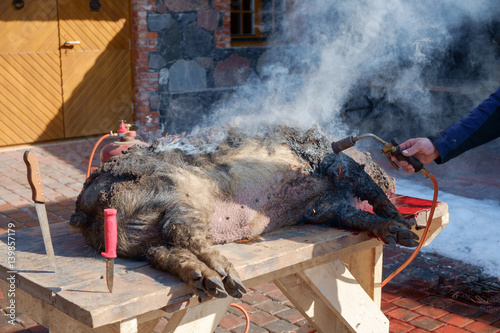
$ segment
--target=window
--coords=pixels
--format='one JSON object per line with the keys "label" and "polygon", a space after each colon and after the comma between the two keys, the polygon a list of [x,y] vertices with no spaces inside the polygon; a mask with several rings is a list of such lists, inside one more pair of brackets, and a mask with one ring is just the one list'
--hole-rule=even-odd
{"label": "window", "polygon": [[231,0],[231,46],[246,46],[265,45],[284,42],[283,30],[287,14],[293,10],[293,0]]}

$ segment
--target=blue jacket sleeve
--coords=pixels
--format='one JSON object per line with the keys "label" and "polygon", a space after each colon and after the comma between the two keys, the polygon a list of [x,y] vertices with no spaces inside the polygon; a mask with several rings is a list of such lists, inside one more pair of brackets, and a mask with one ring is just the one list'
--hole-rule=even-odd
{"label": "blue jacket sleeve", "polygon": [[486,143],[500,136],[500,87],[496,92],[492,94],[478,106],[474,108],[471,112],[450,126],[437,137],[429,137],[441,156],[434,161],[439,164],[444,163],[466,151]]}

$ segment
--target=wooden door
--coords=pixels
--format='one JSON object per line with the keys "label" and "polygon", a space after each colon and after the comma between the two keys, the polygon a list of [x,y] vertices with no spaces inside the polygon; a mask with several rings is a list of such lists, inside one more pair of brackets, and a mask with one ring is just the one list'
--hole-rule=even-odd
{"label": "wooden door", "polygon": [[[106,133],[117,128],[120,120],[133,121],[132,99],[133,95],[131,63],[129,1],[121,0],[100,0],[100,10],[96,12],[90,10],[90,0],[26,0],[23,8],[15,9],[11,0],[0,1],[0,79],[0,127],[3,133],[0,137],[0,147],[28,143],[78,137]],[[80,41],[78,45],[66,46],[65,41]]]}
{"label": "wooden door", "polygon": [[117,128],[121,119],[133,121],[132,99],[133,95],[130,50],[129,1],[117,0],[100,0],[100,11],[90,11],[89,0],[59,0],[60,37],[62,46],[67,42],[80,43],[75,45],[63,46],[61,51],[62,84],[64,107],[64,125],[66,137],[78,137],[109,132]]}
{"label": "wooden door", "polygon": [[5,146],[64,138],[64,134],[59,47],[57,12],[57,0],[36,0],[26,1],[23,9],[15,9],[11,1],[0,1],[0,29],[2,36],[0,40],[0,122],[2,134],[0,138],[0,146]]}

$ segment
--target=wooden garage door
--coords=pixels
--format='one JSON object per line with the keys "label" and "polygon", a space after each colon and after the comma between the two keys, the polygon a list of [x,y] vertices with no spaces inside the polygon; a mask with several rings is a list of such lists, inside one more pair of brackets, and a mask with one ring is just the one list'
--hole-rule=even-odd
{"label": "wooden garage door", "polygon": [[42,1],[27,2],[23,9],[16,10],[10,1],[0,1],[0,30],[2,34],[0,41],[0,121],[3,134],[0,138],[0,146],[64,138],[62,103],[58,27],[56,0],[43,1],[44,7],[39,7]]}
{"label": "wooden garage door", "polygon": [[129,28],[128,23],[129,1],[119,0],[100,0],[101,6],[99,12],[89,12],[89,0],[66,0],[59,7],[61,42],[76,41],[80,43],[72,47],[65,47],[61,49],[62,75],[64,106],[64,120],[66,136],[71,137],[83,136],[108,132],[117,129],[120,119],[132,121],[132,95]]}
{"label": "wooden garage door", "polygon": [[[129,33],[129,2],[121,0],[100,0],[100,10],[96,12],[90,10],[89,0],[25,0],[24,8],[16,10],[10,1],[2,1],[0,5],[0,29],[4,36],[0,41],[0,122],[5,135],[0,138],[0,146],[86,136],[105,133],[116,128],[120,119],[132,121],[132,82]],[[65,41],[80,43],[73,46],[67,46]]]}

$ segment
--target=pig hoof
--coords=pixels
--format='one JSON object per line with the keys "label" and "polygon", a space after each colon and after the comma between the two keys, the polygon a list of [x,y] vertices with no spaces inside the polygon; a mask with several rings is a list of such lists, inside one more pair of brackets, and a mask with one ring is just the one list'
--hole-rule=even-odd
{"label": "pig hoof", "polygon": [[220,276],[225,277],[227,276],[227,274],[223,268],[219,266],[220,267],[216,267],[215,270]]}
{"label": "pig hoof", "polygon": [[193,290],[195,290],[197,294],[204,299],[208,297],[224,298],[228,296],[228,293],[224,289],[222,282],[219,278],[215,277],[207,278],[202,278],[193,280],[189,284]]}
{"label": "pig hoof", "polygon": [[394,233],[395,237],[394,242],[395,242],[403,246],[410,247],[414,247],[418,246],[418,242],[416,240],[420,239],[419,238],[419,237],[411,231],[405,228],[400,227],[395,225],[391,225],[390,227],[389,225],[389,230],[393,235]]}
{"label": "pig hoof", "polygon": [[247,292],[247,291],[240,279],[235,276],[229,275],[224,278],[224,283],[225,289],[229,294],[231,296],[236,298],[240,298],[244,295],[242,294]]}
{"label": "pig hoof", "polygon": [[224,286],[222,282],[219,278],[207,278],[204,283],[206,291],[210,296],[220,298],[224,298],[228,296],[228,293],[225,291]]}
{"label": "pig hoof", "polygon": [[409,229],[406,225],[399,222],[395,220],[390,220],[382,229],[376,236],[380,237],[384,242],[394,248],[398,244],[407,247],[414,247],[418,246],[418,241],[419,237]]}

